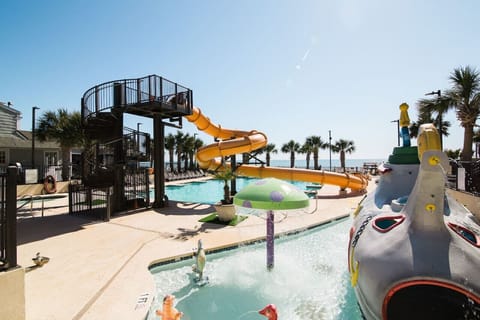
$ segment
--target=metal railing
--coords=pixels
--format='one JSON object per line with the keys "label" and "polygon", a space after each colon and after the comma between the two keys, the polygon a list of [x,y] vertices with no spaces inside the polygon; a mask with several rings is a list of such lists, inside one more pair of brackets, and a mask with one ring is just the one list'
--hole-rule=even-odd
{"label": "metal railing", "polygon": [[5,174],[0,174],[0,271],[11,269],[17,266],[17,231],[16,220],[17,210],[16,206],[17,188],[17,167],[13,166],[9,166]]}
{"label": "metal railing", "polygon": [[84,120],[90,117],[95,117],[98,113],[105,112],[110,112],[113,107],[125,107],[131,105],[138,105],[156,102],[170,104],[174,110],[178,110],[190,114],[193,106],[193,95],[191,90],[157,75],[150,75],[142,78],[116,80],[97,85],[86,91],[82,98],[82,106],[81,113]]}

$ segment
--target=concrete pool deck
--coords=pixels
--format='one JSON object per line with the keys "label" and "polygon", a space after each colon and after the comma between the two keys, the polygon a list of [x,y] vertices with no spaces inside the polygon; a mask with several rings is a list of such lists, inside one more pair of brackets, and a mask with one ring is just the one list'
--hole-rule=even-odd
{"label": "concrete pool deck", "polygon": [[[25,283],[26,320],[59,319],[144,319],[150,307],[156,291],[152,276],[148,267],[154,263],[192,254],[198,239],[202,239],[205,250],[214,250],[265,238],[265,221],[259,217],[251,216],[236,226],[227,226],[197,221],[216,210],[211,205],[193,204],[170,201],[169,206],[161,209],[151,209],[113,217],[108,223],[68,215],[68,199],[53,199],[44,211],[44,216],[37,210],[23,213],[19,212],[18,229],[18,264],[26,270]],[[291,215],[275,224],[275,233],[279,234],[308,228],[347,216],[356,208],[363,195],[345,198],[335,197],[340,189],[335,186],[325,185],[318,193],[320,199],[310,201],[310,208]],[[33,265],[32,259],[37,252],[51,259],[42,268],[27,268]],[[373,191],[376,185],[373,180],[369,182],[368,191]]]}

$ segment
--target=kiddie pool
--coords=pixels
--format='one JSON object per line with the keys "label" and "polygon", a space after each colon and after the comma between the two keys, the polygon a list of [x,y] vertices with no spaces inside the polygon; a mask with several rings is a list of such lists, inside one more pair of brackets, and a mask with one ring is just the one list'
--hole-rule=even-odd
{"label": "kiddie pool", "polygon": [[191,267],[194,262],[191,258],[184,261],[152,267],[151,271],[154,277],[157,289],[157,294],[151,307],[147,320],[159,319],[155,314],[155,309],[161,309],[162,298],[167,294],[174,294],[176,298],[176,308],[185,313],[181,320],[204,320],[267,319],[256,312],[272,302],[278,307],[279,319],[298,320],[329,320],[338,319],[349,320],[362,319],[350,282],[347,270],[347,257],[348,233],[352,220],[348,218],[337,222],[333,222],[307,231],[277,239],[275,246],[275,267],[269,272],[265,266],[265,243],[242,246],[238,248],[208,255],[204,275],[209,278],[209,284],[202,286],[197,286]]}

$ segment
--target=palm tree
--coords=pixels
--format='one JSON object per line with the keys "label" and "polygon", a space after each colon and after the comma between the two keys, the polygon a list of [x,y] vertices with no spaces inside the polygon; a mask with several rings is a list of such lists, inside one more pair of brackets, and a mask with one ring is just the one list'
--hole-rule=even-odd
{"label": "palm tree", "polygon": [[224,183],[224,188],[223,186],[224,191],[224,195],[222,201],[221,199],[222,204],[231,204],[232,200],[230,194],[230,189],[228,183],[230,181],[235,178],[235,174],[230,168],[226,168],[223,170],[215,172],[214,176],[215,178],[223,181]]}
{"label": "palm tree", "polygon": [[183,147],[184,167],[185,169],[193,167],[194,146],[195,137],[194,136],[190,136],[188,132],[184,137],[183,143]]}
{"label": "palm tree", "polygon": [[279,152],[278,151],[276,148],[276,145],[272,143],[268,143],[264,148],[263,147],[261,153],[265,152],[266,154],[266,166],[270,166],[271,158],[271,154],[275,154]]}
{"label": "palm tree", "polygon": [[314,170],[319,170],[319,166],[318,162],[319,160],[319,149],[324,149],[328,147],[328,143],[327,145],[322,139],[321,136],[309,136],[311,137],[307,137],[307,139],[313,147],[314,166]]}
{"label": "palm tree", "polygon": [[165,138],[165,149],[168,150],[169,156],[169,163],[170,171],[173,172],[174,170],[174,164],[173,166],[174,158],[174,154],[176,142],[175,136],[171,133],[169,133]]}
{"label": "palm tree", "polygon": [[[417,130],[420,124],[427,123],[433,123],[438,130],[440,134],[440,145],[443,150],[443,136],[448,136],[449,134],[448,129],[451,125],[449,121],[443,121],[444,114],[450,109],[454,107],[450,103],[450,99],[446,97],[440,97],[432,99],[420,99],[417,103],[419,114],[419,120],[423,117],[424,122],[419,122]],[[416,135],[412,135],[412,133],[409,135],[416,137],[418,134],[418,129]],[[438,115],[434,118],[431,116],[435,114]]]}
{"label": "palm tree", "polygon": [[429,123],[433,123],[435,119],[433,119],[430,111],[424,110],[420,110],[420,106],[418,109],[419,109],[418,119],[416,122],[412,121],[409,128],[410,137],[413,138],[419,137],[418,136],[419,129],[422,124]]}
{"label": "palm tree", "polygon": [[183,153],[184,143],[184,137],[185,139],[183,132],[179,131],[177,131],[177,133],[175,135],[175,145],[177,157],[177,171],[180,172],[181,172],[181,161]]}
{"label": "palm tree", "polygon": [[306,169],[309,169],[310,159],[310,157],[313,151],[313,145],[309,139],[307,138],[303,145],[301,147],[299,151],[301,153],[306,154]]}
{"label": "palm tree", "polygon": [[290,140],[290,141],[282,146],[281,151],[284,153],[290,153],[290,166],[292,169],[295,165],[295,153],[299,151],[300,147],[299,143],[295,142],[294,140]]}
{"label": "palm tree", "polygon": [[455,160],[459,158],[461,151],[461,149],[452,150],[448,149],[446,149],[445,152],[448,158],[452,159],[456,159]]}
{"label": "palm tree", "polygon": [[82,126],[82,121],[80,112],[74,112],[70,113],[65,109],[60,109],[56,112],[52,111],[48,111],[43,114],[38,121],[38,127],[35,131],[35,134],[39,141],[54,140],[60,145],[62,156],[62,180],[69,180],[69,171],[70,155],[72,147],[77,146],[82,146],[86,140],[83,133]]}
{"label": "palm tree", "polygon": [[473,141],[473,133],[476,122],[480,115],[480,73],[475,69],[469,66],[454,69],[449,78],[453,86],[453,88],[447,91],[446,95],[450,101],[451,105],[455,107],[457,118],[464,129],[464,136],[463,147],[461,155],[461,160],[466,161],[471,161],[473,153],[472,147]]}
{"label": "palm tree", "polygon": [[[196,153],[198,149],[202,147],[204,144],[204,142],[200,139],[196,138],[194,141],[194,153]],[[193,155],[191,159],[194,163],[194,159],[195,155]],[[195,164],[192,164],[192,167],[195,167]]]}
{"label": "palm tree", "polygon": [[336,141],[334,145],[332,147],[332,151],[335,152],[340,153],[340,162],[343,172],[345,172],[345,153],[351,153],[355,151],[354,141],[341,139],[337,141]]}

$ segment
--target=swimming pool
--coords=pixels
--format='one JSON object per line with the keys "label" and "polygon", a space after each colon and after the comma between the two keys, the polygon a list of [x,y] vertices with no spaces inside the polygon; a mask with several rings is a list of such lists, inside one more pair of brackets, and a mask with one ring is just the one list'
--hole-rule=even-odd
{"label": "swimming pool", "polygon": [[340,221],[297,234],[280,238],[275,242],[275,267],[269,272],[265,266],[265,243],[240,247],[236,249],[208,255],[204,276],[208,276],[210,282],[202,288],[195,284],[191,265],[195,262],[192,258],[181,262],[151,268],[157,288],[156,300],[151,307],[148,319],[155,319],[155,309],[161,309],[161,301],[166,294],[174,294],[176,298],[176,308],[184,313],[182,320],[238,320],[266,319],[256,312],[271,302],[276,304],[280,319],[297,320],[349,320],[362,319],[356,301],[347,270],[347,259],[348,232],[351,225],[351,218]]}
{"label": "swimming pool", "polygon": [[[213,179],[203,181],[197,181],[181,184],[167,185],[165,188],[165,193],[170,200],[198,203],[214,204],[223,198],[223,188],[224,184],[223,180]],[[253,178],[248,178],[242,177],[236,179],[237,191],[240,191],[243,187],[257,179]],[[307,190],[307,183],[294,181],[296,182],[290,182],[303,190]],[[150,195],[150,199],[154,199],[153,189]]]}

